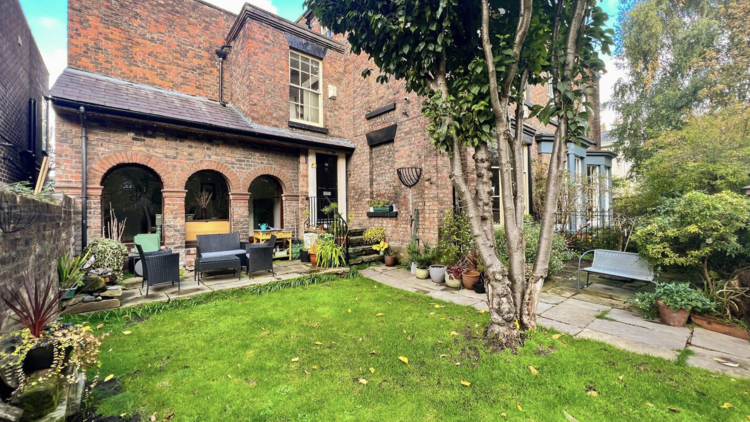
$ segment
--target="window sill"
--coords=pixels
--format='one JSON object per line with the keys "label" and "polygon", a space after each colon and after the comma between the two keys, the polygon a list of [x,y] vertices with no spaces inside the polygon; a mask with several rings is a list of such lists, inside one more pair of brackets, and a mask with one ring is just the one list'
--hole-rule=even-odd
{"label": "window sill", "polygon": [[329,131],[328,129],[324,127],[312,125],[289,120],[288,125],[289,127],[299,129],[320,133],[328,135]]}
{"label": "window sill", "polygon": [[393,211],[391,212],[368,212],[367,215],[368,218],[397,218],[398,216],[398,211]]}

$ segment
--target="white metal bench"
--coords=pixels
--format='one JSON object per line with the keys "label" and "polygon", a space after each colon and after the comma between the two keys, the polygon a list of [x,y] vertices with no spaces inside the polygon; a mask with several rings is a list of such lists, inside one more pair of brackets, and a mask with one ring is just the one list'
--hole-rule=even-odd
{"label": "white metal bench", "polygon": [[[591,273],[601,274],[642,281],[654,282],[654,275],[653,270],[650,264],[636,253],[623,252],[606,250],[589,250],[579,257],[577,286],[580,290],[580,270],[587,271],[586,287],[589,285],[589,277]],[[585,268],[581,268],[581,262],[584,256],[593,252],[594,256],[592,266]]]}

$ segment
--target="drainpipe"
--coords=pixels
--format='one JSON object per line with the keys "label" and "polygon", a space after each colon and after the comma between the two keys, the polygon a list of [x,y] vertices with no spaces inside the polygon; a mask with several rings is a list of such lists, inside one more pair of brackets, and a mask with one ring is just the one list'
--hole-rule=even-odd
{"label": "drainpipe", "polygon": [[86,248],[87,244],[87,133],[86,110],[82,105],[79,110],[81,122],[81,142],[82,164],[82,190],[81,194],[82,208],[82,213],[81,217],[82,227],[81,237],[82,251]]}
{"label": "drainpipe", "polygon": [[227,104],[223,101],[223,64],[231,49],[231,45],[225,44],[219,49],[215,50],[216,55],[220,58],[219,79],[219,103],[224,106]]}

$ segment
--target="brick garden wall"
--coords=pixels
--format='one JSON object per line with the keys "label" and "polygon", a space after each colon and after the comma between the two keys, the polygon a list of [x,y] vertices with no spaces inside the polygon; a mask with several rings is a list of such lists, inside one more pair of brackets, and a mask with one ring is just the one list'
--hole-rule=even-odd
{"label": "brick garden wall", "polygon": [[[20,286],[23,282],[23,273],[27,271],[31,279],[40,282],[45,282],[53,277],[57,286],[56,258],[73,251],[73,240],[74,220],[77,214],[74,213],[74,200],[66,196],[62,197],[60,203],[52,204],[14,195],[5,196],[12,204],[17,205],[26,213],[37,212],[38,216],[35,223],[26,229],[13,233],[6,233],[0,232],[0,290],[14,286]],[[3,325],[3,333],[12,329],[13,325],[10,320],[6,319]],[[0,301],[0,312],[7,315],[8,311],[6,306]]]}
{"label": "brick garden wall", "polygon": [[20,163],[20,152],[29,149],[28,128],[29,122],[28,109],[29,99],[34,98],[37,102],[37,144],[34,148],[36,154],[40,154],[43,134],[42,115],[45,102],[43,98],[48,86],[48,73],[25,18],[18,0],[3,0],[0,4],[0,87],[0,143],[10,143],[13,147],[0,147],[0,182],[15,182],[27,179],[27,173]]}

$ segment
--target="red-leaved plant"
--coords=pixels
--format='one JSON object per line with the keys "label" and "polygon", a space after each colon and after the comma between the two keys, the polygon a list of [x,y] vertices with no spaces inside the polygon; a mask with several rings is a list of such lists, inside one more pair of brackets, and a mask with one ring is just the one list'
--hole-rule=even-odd
{"label": "red-leaved plant", "polygon": [[39,338],[46,326],[56,320],[61,294],[57,291],[57,281],[50,277],[45,284],[32,281],[27,272],[23,272],[23,284],[8,288],[2,298],[5,304],[15,315],[17,321],[30,330],[32,336]]}

